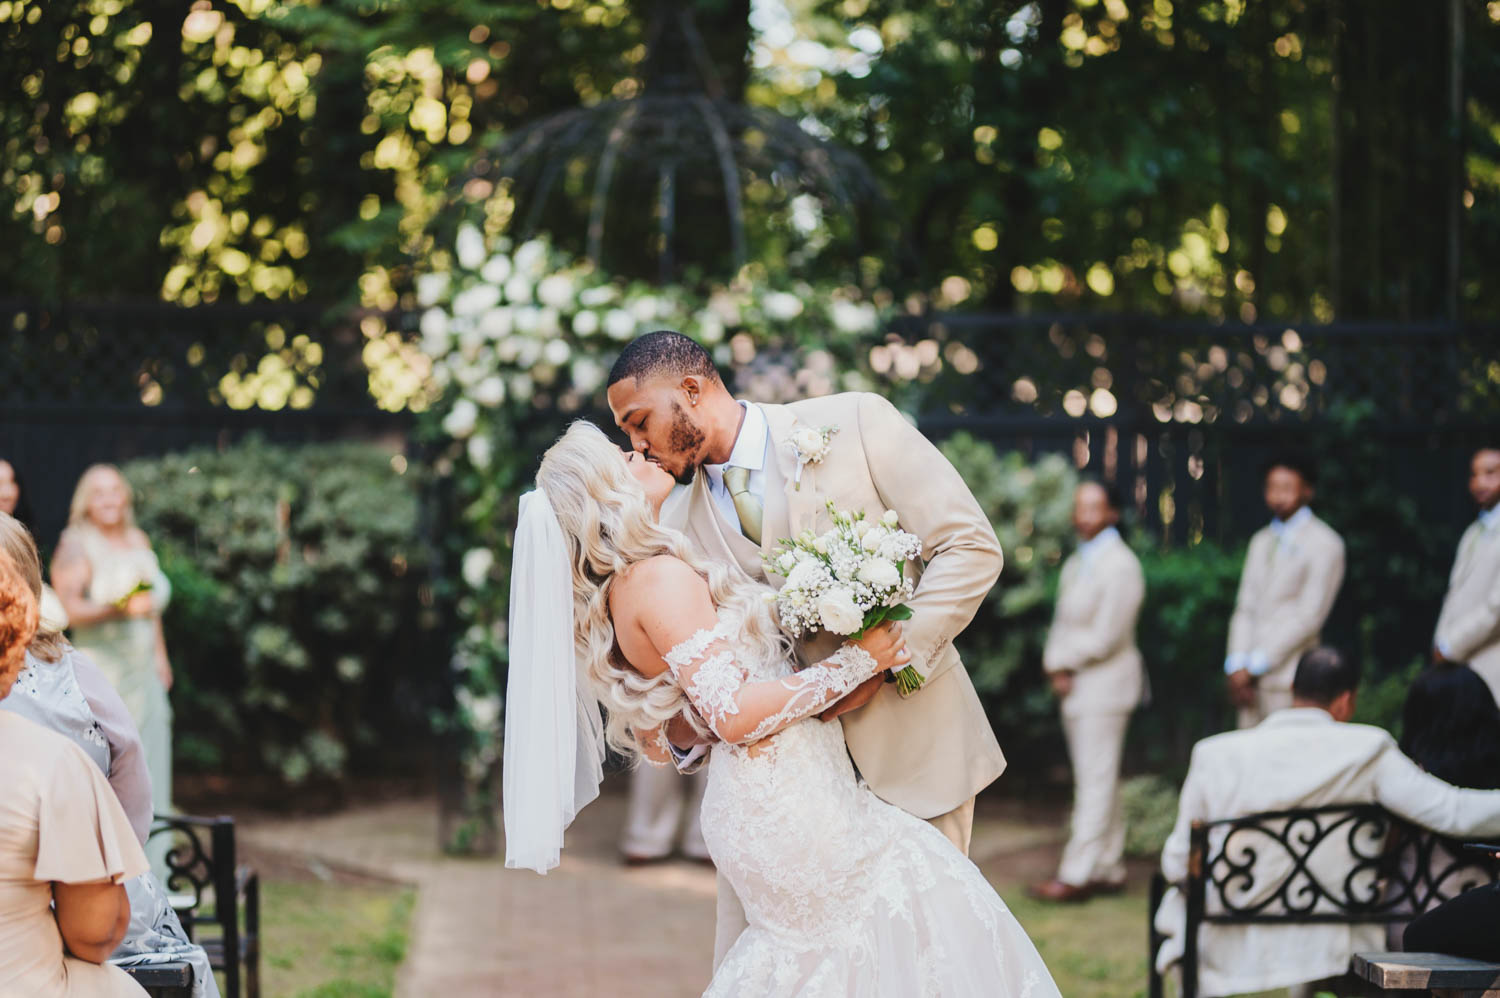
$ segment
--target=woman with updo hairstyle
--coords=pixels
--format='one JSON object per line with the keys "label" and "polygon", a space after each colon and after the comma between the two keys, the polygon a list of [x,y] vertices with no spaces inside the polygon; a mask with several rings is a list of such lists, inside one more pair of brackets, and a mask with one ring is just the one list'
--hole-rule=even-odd
{"label": "woman with updo hairstyle", "polygon": [[[118,968],[103,964],[125,935],[131,913],[124,882],[146,871],[148,864],[121,805],[103,775],[73,741],[12,712],[0,710],[0,754],[6,773],[5,793],[0,794],[0,995],[34,998],[142,998],[146,993]],[[0,555],[0,701],[11,693],[38,625],[37,599],[9,559]]]}

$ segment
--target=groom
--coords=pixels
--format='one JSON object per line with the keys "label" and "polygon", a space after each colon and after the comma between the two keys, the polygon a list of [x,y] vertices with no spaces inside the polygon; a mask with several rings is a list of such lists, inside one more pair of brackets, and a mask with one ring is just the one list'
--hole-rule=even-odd
{"label": "groom", "polygon": [[[976,793],[999,776],[1006,762],[952,641],[971,619],[1002,570],[1003,554],[989,522],[953,465],[884,399],[874,394],[848,393],[771,406],[737,401],[726,388],[705,348],[680,333],[658,330],[628,344],[610,373],[607,395],[614,418],[636,450],[674,476],[680,485],[662,508],[662,522],[686,533],[708,556],[737,564],[751,577],[778,586],[785,580],[767,574],[762,560],[780,541],[808,528],[829,527],[825,502],[877,518],[890,509],[899,515],[901,527],[922,539],[924,567],[907,566],[918,581],[904,635],[924,684],[909,696],[879,677],[858,688],[822,716],[841,720],[850,755],[875,795],[933,824],[967,855]],[[744,914],[721,876],[716,966],[744,926]],[[824,656],[842,639],[820,634],[797,650],[805,662]]]}

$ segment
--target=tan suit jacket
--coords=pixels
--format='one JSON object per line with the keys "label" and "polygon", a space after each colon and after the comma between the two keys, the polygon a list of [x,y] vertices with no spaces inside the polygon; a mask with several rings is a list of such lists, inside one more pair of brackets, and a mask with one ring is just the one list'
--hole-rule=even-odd
{"label": "tan suit jacket", "polygon": [[1053,620],[1045,645],[1043,662],[1046,672],[1074,672],[1073,690],[1061,703],[1064,717],[1131,712],[1143,700],[1147,688],[1142,657],[1136,643],[1136,624],[1146,589],[1139,559],[1117,533],[1098,539],[1099,548],[1091,553],[1086,563],[1077,551],[1064,562]]}
{"label": "tan suit jacket", "polygon": [[1269,526],[1257,531],[1250,543],[1229,629],[1228,654],[1265,653],[1270,668],[1259,680],[1262,689],[1289,691],[1300,656],[1318,643],[1320,632],[1338,594],[1346,565],[1343,539],[1322,520],[1313,515],[1290,529],[1280,541]]}
{"label": "tan suit jacket", "polygon": [[[905,632],[914,667],[926,678],[923,687],[904,699],[895,684],[886,684],[865,707],[841,716],[846,742],[860,773],[879,797],[919,817],[931,818],[956,809],[1004,772],[1005,759],[952,641],[968,624],[1000,574],[1004,559],[992,527],[956,469],[887,400],[874,394],[848,393],[779,405],[762,405],[769,431],[762,546],[752,544],[720,513],[701,470],[690,487],[677,490],[663,507],[662,522],[685,532],[708,556],[735,562],[752,577],[778,587],[785,579],[766,575],[762,559],[783,539],[808,528],[823,530],[830,525],[825,503],[876,517],[895,509],[903,528],[923,539],[923,565],[908,564],[907,571],[918,582]],[[838,427],[825,460],[804,467],[797,485],[798,457],[790,437],[797,428]],[[821,635],[798,651],[806,662],[826,656],[838,643],[832,636]]]}
{"label": "tan suit jacket", "polygon": [[[1378,727],[1338,722],[1319,708],[1291,708],[1274,713],[1256,727],[1210,737],[1196,744],[1180,799],[1177,819],[1162,853],[1162,872],[1169,882],[1181,885],[1187,876],[1191,822],[1233,818],[1262,812],[1343,804],[1377,804],[1417,825],[1451,836],[1493,836],[1500,832],[1500,791],[1458,789],[1426,773],[1400,751],[1391,735]],[[1207,998],[1256,992],[1344,974],[1353,952],[1385,949],[1383,925],[1307,924],[1284,926],[1207,925],[1200,927],[1200,993]],[[1174,886],[1155,915],[1157,928],[1169,936],[1156,956],[1162,970],[1181,957],[1185,914],[1184,898]],[[1353,863],[1347,842],[1331,840],[1314,853],[1309,867],[1325,885],[1337,888]],[[1257,839],[1260,856],[1252,870],[1254,885],[1271,889],[1293,870],[1284,852],[1268,849]],[[1242,887],[1235,903],[1249,906],[1269,894],[1245,894]]]}
{"label": "tan suit jacket", "polygon": [[1464,533],[1450,577],[1450,584],[1438,621],[1434,642],[1446,648],[1446,654],[1454,660],[1466,662],[1488,682],[1496,697],[1500,700],[1500,521],[1487,528],[1477,521]]}

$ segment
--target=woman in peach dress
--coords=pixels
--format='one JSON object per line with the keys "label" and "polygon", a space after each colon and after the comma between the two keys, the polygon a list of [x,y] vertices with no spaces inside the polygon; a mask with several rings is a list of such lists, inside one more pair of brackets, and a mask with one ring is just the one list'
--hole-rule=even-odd
{"label": "woman in peach dress", "polygon": [[[102,964],[123,938],[131,913],[123,882],[144,872],[148,866],[122,807],[102,773],[73,741],[10,712],[0,712],[0,764],[5,770],[5,791],[0,796],[0,998],[143,998],[145,992],[120,969]],[[38,607],[29,587],[6,559],[0,562],[0,700],[9,694],[23,665],[26,649],[37,627]]]}

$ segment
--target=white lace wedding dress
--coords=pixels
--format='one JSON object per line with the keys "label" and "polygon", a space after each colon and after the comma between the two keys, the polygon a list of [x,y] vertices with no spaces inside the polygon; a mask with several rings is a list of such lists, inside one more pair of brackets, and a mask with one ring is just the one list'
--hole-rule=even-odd
{"label": "white lace wedding dress", "polygon": [[932,826],[882,801],[857,780],[838,725],[811,716],[875,673],[875,663],[864,651],[847,646],[823,663],[795,673],[787,661],[762,661],[736,636],[740,628],[721,611],[719,625],[673,648],[666,661],[699,711],[726,743],[714,746],[702,812],[703,834],[714,861],[744,905],[750,927],[734,942],[704,996],[914,998],[925,996],[992,998],[1058,998],[1059,992],[1034,946],[980,871]]}

